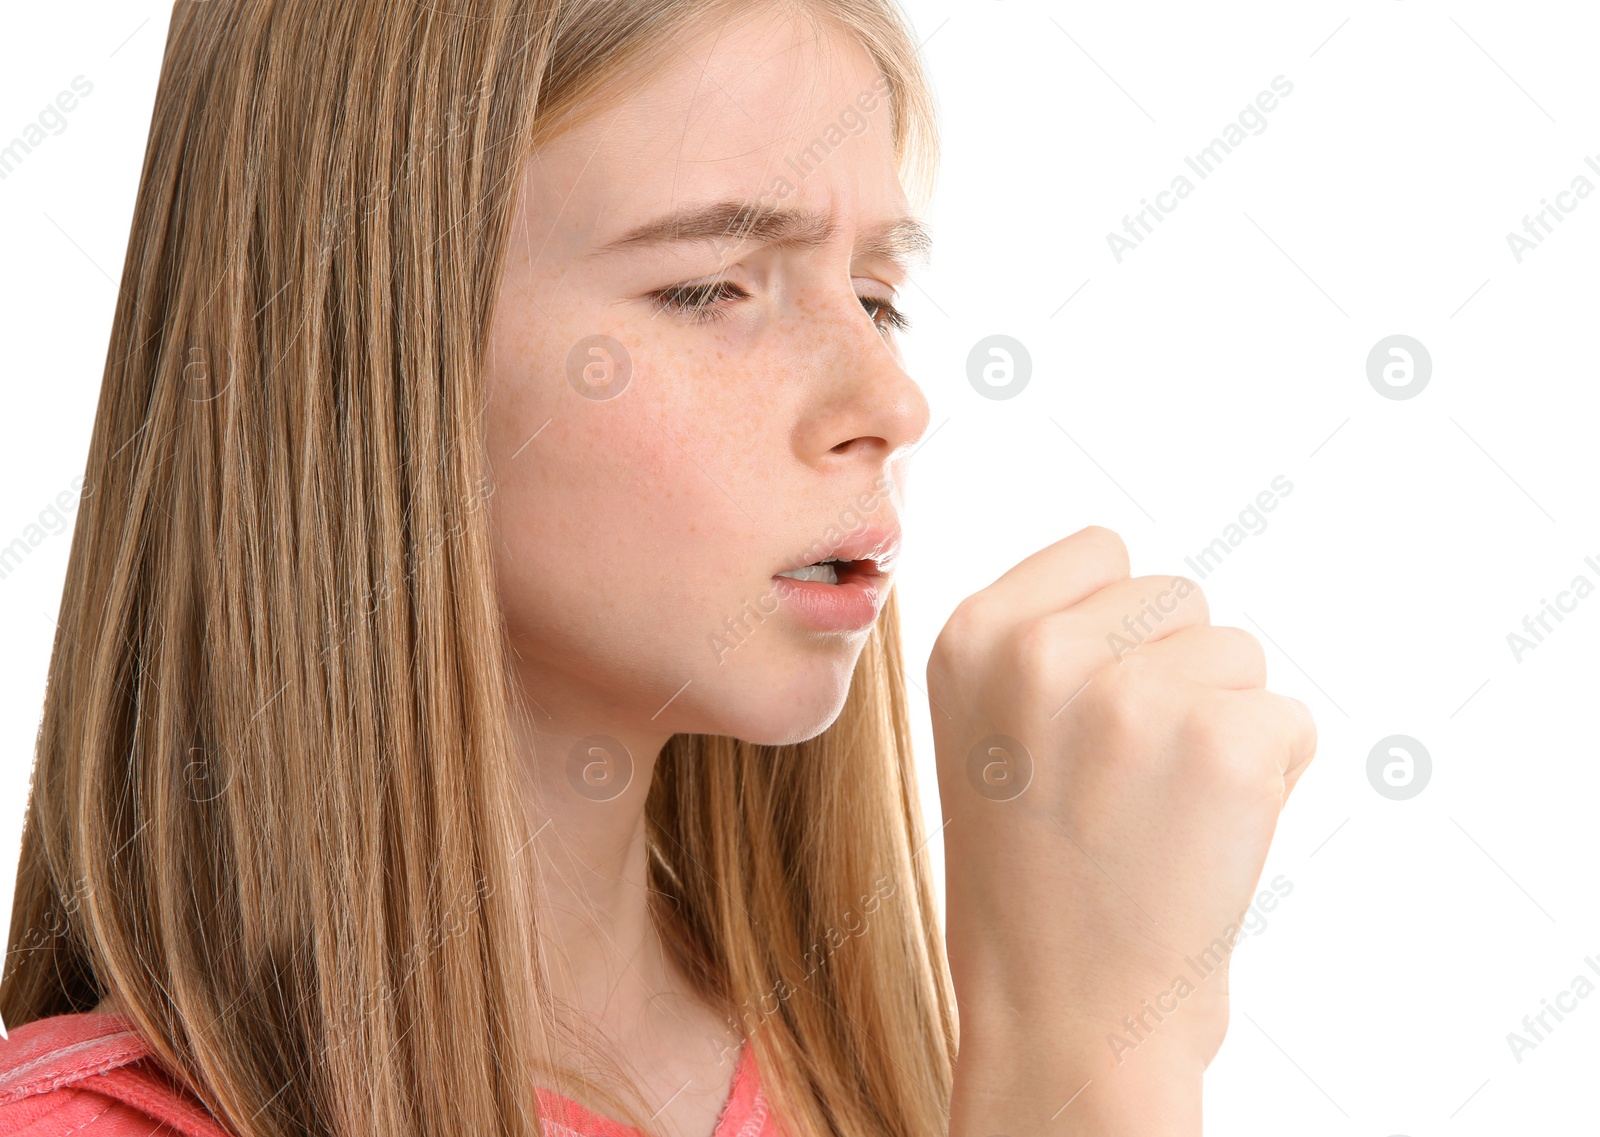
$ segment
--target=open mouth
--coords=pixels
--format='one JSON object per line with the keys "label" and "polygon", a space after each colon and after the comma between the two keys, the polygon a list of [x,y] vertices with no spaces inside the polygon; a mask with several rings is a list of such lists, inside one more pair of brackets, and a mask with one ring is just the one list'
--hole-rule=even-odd
{"label": "open mouth", "polygon": [[836,558],[829,558],[804,567],[775,574],[779,577],[800,581],[833,585],[858,581],[879,575],[877,565],[871,560],[843,560]]}

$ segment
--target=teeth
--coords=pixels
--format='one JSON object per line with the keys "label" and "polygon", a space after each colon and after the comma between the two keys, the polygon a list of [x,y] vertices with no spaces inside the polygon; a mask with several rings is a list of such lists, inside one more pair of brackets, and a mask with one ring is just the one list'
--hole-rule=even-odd
{"label": "teeth", "polygon": [[820,563],[776,574],[787,578],[804,581],[819,582],[827,584],[837,584],[838,580],[835,566],[842,562],[832,559]]}

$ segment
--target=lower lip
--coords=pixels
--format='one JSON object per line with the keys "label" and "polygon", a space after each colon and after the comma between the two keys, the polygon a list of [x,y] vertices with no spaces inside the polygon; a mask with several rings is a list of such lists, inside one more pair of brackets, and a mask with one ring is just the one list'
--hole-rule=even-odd
{"label": "lower lip", "polygon": [[778,576],[772,577],[780,602],[796,617],[816,630],[830,632],[860,631],[871,626],[877,619],[883,596],[882,578],[876,574],[855,572],[833,585]]}

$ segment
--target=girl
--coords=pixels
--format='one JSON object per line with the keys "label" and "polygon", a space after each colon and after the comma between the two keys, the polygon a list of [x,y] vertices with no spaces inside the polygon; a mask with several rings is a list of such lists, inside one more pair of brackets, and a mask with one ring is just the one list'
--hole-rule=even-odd
{"label": "girl", "polygon": [[[911,759],[893,577],[906,458],[928,426],[927,404],[900,364],[896,291],[928,243],[901,175],[925,198],[935,156],[931,100],[908,28],[887,0],[766,4],[713,0],[180,1],[172,19],[51,665],[0,1005],[13,1034],[0,1053],[0,1133],[345,1134],[974,1135],[1096,1123],[1105,1132],[1198,1132],[1199,1075],[1222,1037],[1224,994],[1202,994],[1125,1064],[1100,1037],[1249,898],[1282,797],[1311,753],[1304,709],[1261,691],[1259,647],[1207,625],[1198,589],[1181,590],[1125,659],[1103,630],[1150,606],[1116,535],[1089,528],[1026,560],[956,612],[929,661],[949,870],[949,957],[938,927]],[[1105,878],[1160,922],[1154,935]]]}

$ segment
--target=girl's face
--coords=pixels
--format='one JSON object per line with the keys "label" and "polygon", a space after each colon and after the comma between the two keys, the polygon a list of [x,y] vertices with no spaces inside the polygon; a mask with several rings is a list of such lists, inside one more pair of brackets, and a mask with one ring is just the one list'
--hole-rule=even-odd
{"label": "girl's face", "polygon": [[[609,110],[547,144],[527,166],[492,332],[486,429],[495,492],[490,500],[498,584],[518,667],[540,730],[572,738],[598,733],[649,746],[677,732],[724,734],[764,743],[796,742],[816,735],[838,716],[858,656],[892,578],[905,459],[928,425],[927,403],[903,368],[893,321],[907,261],[922,247],[895,168],[884,81],[864,50],[845,36],[765,15],[666,45],[675,58]],[[843,541],[842,557],[856,560],[835,585],[778,580],[775,575],[830,556]],[[723,202],[763,214],[738,240],[724,236]],[[882,576],[862,560],[878,552]]]}

